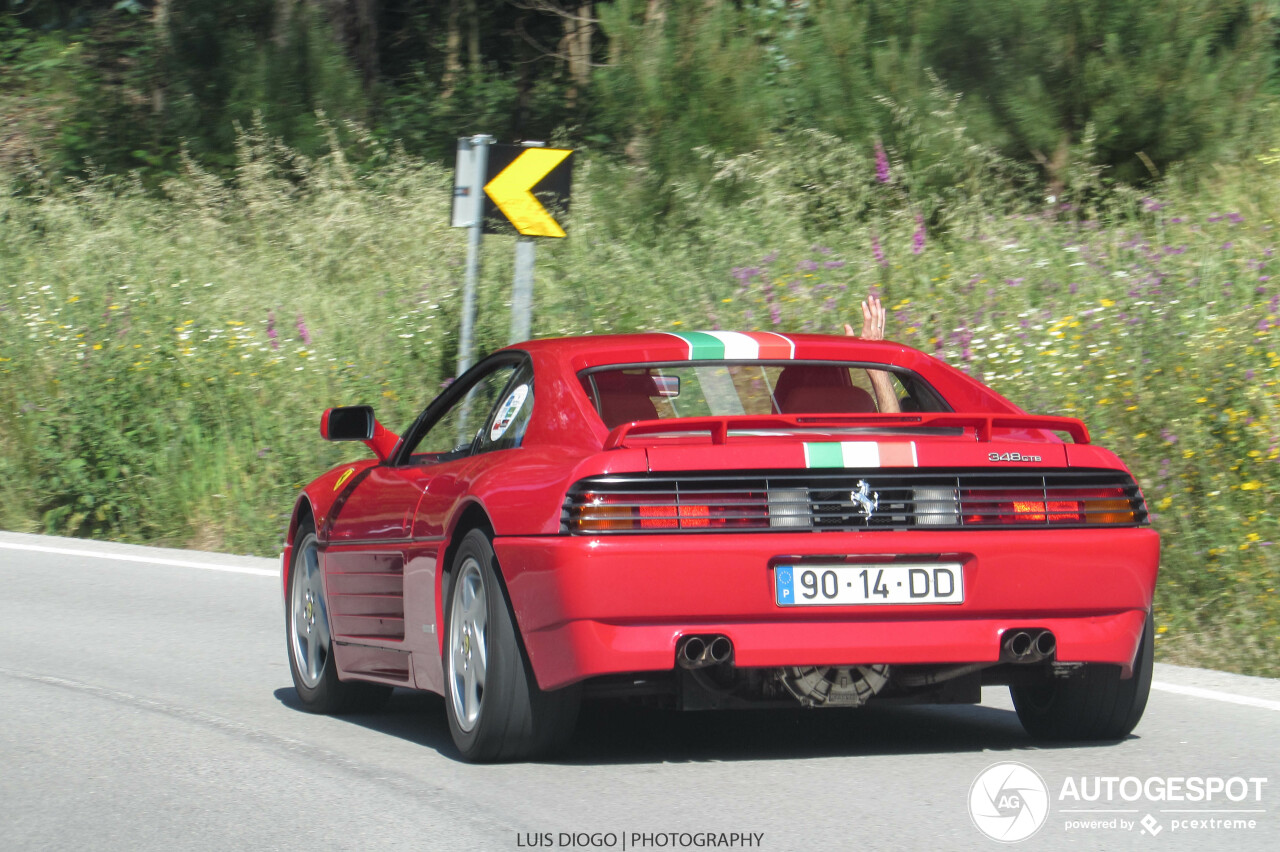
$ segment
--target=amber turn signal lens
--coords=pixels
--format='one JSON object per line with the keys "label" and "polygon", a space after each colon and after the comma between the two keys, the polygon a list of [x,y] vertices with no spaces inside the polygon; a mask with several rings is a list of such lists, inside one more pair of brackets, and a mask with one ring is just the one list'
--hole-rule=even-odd
{"label": "amber turn signal lens", "polygon": [[1086,523],[1095,524],[1130,524],[1135,523],[1136,518],[1129,499],[1090,499],[1083,503]]}

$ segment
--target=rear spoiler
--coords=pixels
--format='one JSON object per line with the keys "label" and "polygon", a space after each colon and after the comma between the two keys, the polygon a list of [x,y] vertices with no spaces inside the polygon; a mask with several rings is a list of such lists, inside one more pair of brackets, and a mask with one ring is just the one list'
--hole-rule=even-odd
{"label": "rear spoiler", "polygon": [[1022,414],[1002,414],[937,412],[905,414],[849,414],[728,416],[636,421],[620,425],[613,429],[605,439],[604,450],[611,450],[626,446],[627,439],[633,436],[675,432],[709,432],[712,444],[726,444],[731,430],[772,429],[821,429],[826,427],[851,425],[893,428],[973,428],[978,442],[991,442],[994,429],[1036,429],[1067,433],[1076,444],[1090,444],[1091,440],[1086,425],[1078,418]]}

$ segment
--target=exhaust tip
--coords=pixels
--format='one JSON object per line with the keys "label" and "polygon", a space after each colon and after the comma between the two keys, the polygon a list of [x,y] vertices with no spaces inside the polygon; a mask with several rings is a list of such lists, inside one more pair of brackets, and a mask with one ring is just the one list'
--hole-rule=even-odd
{"label": "exhaust tip", "polygon": [[1042,657],[1049,657],[1053,655],[1056,649],[1056,639],[1051,631],[1045,630],[1036,639],[1034,644],[1036,652]]}
{"label": "exhaust tip", "polygon": [[704,641],[701,637],[693,636],[685,639],[681,648],[680,657],[682,663],[689,664],[696,664],[700,663],[706,650],[706,645]]}
{"label": "exhaust tip", "polygon": [[726,662],[732,654],[733,650],[732,642],[726,636],[716,636],[711,642],[708,648],[708,653],[712,662],[718,664]]}
{"label": "exhaust tip", "polygon": [[1024,658],[1031,652],[1033,645],[1032,637],[1024,631],[1020,631],[1013,634],[1007,641],[1007,648],[1012,655],[1017,658]]}
{"label": "exhaust tip", "polygon": [[685,636],[679,640],[676,650],[676,662],[681,668],[696,669],[729,663],[733,653],[733,642],[723,634]]}

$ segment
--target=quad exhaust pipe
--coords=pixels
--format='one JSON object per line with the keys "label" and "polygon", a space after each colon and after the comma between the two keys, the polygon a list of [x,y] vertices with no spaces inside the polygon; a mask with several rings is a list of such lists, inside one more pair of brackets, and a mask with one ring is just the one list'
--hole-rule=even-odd
{"label": "quad exhaust pipe", "polygon": [[676,659],[678,666],[687,669],[696,669],[730,662],[733,655],[733,645],[728,637],[718,634],[711,635],[694,635],[682,637],[677,644]]}
{"label": "quad exhaust pipe", "polygon": [[1018,629],[1007,632],[1002,642],[1001,651],[1001,662],[1032,663],[1054,658],[1056,650],[1056,639],[1051,631],[1043,629]]}

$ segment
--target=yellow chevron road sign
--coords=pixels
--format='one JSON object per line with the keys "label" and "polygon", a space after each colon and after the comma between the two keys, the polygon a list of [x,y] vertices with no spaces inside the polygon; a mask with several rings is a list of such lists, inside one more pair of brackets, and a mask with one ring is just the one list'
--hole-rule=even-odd
{"label": "yellow chevron road sign", "polygon": [[493,145],[489,151],[488,179],[483,189],[496,213],[500,213],[520,235],[562,238],[567,235],[562,226],[547,208],[548,203],[558,211],[568,207],[572,150],[532,147]]}

